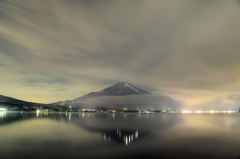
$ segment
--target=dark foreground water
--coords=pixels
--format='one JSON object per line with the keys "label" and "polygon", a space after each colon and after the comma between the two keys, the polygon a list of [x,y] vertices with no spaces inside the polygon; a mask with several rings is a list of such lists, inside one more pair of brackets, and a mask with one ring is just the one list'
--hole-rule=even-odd
{"label": "dark foreground water", "polygon": [[24,113],[18,112],[12,113],[0,112],[0,159],[11,158],[22,159],[60,159],[64,158],[68,159],[75,158],[147,158],[191,158],[195,159],[200,158],[240,158],[240,113],[228,114],[146,114],[122,113],[111,114],[97,113]]}

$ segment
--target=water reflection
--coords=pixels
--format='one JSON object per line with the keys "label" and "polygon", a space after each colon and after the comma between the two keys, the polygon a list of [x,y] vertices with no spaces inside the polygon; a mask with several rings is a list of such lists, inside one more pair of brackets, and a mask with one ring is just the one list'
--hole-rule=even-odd
{"label": "water reflection", "polygon": [[111,142],[116,142],[124,145],[127,146],[135,141],[140,138],[144,136],[147,133],[144,133],[138,130],[119,129],[115,129],[113,130],[106,130],[103,135],[103,137],[104,141],[108,143]]}
{"label": "water reflection", "polygon": [[0,118],[2,121],[5,116],[6,118],[7,111],[0,111]]}
{"label": "water reflection", "polygon": [[[127,146],[131,144],[140,139],[148,134],[148,130],[142,130],[140,127],[135,129],[130,124],[130,126],[126,124],[125,127],[121,125],[122,129],[118,127],[119,121],[125,120],[125,121],[137,119],[138,114],[120,114],[114,113],[106,114],[84,113],[73,113],[69,112],[51,113],[38,110],[34,113],[26,112],[12,112],[0,111],[0,118],[2,121],[0,124],[8,124],[16,122],[23,120],[27,120],[36,118],[39,119],[45,119],[43,118],[52,119],[58,121],[65,121],[65,122],[69,121],[76,126],[86,129],[89,131],[101,134],[103,138],[106,143],[118,143]],[[109,128],[105,127],[105,123],[107,120]]]}
{"label": "water reflection", "polygon": [[47,158],[77,158],[150,158],[229,158],[238,158],[240,155],[240,141],[239,137],[240,133],[240,114],[159,114],[151,114],[125,113],[74,113],[64,112],[60,113],[44,112],[4,112],[0,111],[0,158],[6,158],[10,159],[21,158],[30,159]]}
{"label": "water reflection", "polygon": [[38,119],[40,112],[40,110],[36,110],[36,115]]}

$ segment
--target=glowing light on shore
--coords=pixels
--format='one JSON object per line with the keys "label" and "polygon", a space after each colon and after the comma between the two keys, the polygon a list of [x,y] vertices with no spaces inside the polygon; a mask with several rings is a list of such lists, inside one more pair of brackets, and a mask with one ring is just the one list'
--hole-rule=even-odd
{"label": "glowing light on shore", "polygon": [[190,110],[189,110],[183,110],[182,113],[185,114],[190,114],[194,112]]}
{"label": "glowing light on shore", "polygon": [[0,119],[1,119],[5,118],[3,117],[6,116],[7,111],[0,111]]}
{"label": "glowing light on shore", "polygon": [[116,113],[118,111],[114,110],[111,110],[112,113]]}
{"label": "glowing light on shore", "polygon": [[0,111],[7,111],[7,109],[5,108],[1,108],[0,106]]}
{"label": "glowing light on shore", "polygon": [[144,113],[148,114],[152,112],[149,111],[148,110],[144,111]]}
{"label": "glowing light on shore", "polygon": [[209,110],[205,111],[199,110],[195,111],[191,110],[184,110],[180,113],[185,114],[199,114],[208,113],[212,114],[221,113],[235,113],[239,111],[229,110],[225,110],[221,111],[217,110]]}
{"label": "glowing light on shore", "polygon": [[195,112],[195,113],[200,114],[204,113],[204,111],[198,110],[196,111]]}
{"label": "glowing light on shore", "polygon": [[227,110],[227,113],[233,113],[237,111]]}

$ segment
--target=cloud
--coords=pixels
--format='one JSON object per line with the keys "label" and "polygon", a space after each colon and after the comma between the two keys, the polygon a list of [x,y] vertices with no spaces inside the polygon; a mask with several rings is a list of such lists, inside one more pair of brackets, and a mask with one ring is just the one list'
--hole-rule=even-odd
{"label": "cloud", "polygon": [[[240,24],[238,15],[240,11],[237,1],[224,1],[212,0],[208,1],[196,0],[170,1],[146,0],[135,0],[131,1],[125,0],[104,0],[100,1],[92,0],[43,0],[39,1],[25,0],[18,1],[12,0],[5,0],[0,2],[0,73],[6,75],[1,79],[0,84],[6,84],[2,92],[12,96],[25,99],[37,98],[43,102],[52,102],[64,99],[71,99],[82,95],[90,91],[94,91],[105,87],[117,81],[127,81],[141,85],[145,88],[153,88],[157,91],[162,91],[190,105],[196,105],[234,94],[239,93],[240,84],[239,79],[239,53],[240,47],[239,43],[240,39],[239,30]],[[47,93],[49,97],[40,98],[50,89],[52,94]],[[33,97],[33,89],[42,92]],[[29,90],[20,95],[19,90]],[[64,83],[61,79],[67,79],[68,83]],[[210,99],[201,94],[209,94]],[[14,85],[18,90],[13,89]],[[67,91],[58,91],[63,89]]]}
{"label": "cloud", "polygon": [[30,85],[33,84],[33,85],[38,84],[43,85],[41,84],[45,85],[48,84],[46,85],[56,84],[65,85],[70,83],[70,81],[68,79],[64,78],[40,78],[35,77],[31,78],[28,78],[23,81],[23,83]]}

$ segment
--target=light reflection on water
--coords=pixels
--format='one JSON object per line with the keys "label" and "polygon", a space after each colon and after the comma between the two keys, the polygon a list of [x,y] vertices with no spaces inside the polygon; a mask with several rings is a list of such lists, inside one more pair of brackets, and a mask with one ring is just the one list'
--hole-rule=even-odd
{"label": "light reflection on water", "polygon": [[7,112],[5,111],[0,111],[0,118],[1,120],[6,116]]}
{"label": "light reflection on water", "polygon": [[103,137],[104,141],[108,143],[112,141],[117,142],[126,146],[128,146],[130,144],[143,136],[144,136],[144,133],[138,130],[121,129],[118,129],[114,130],[108,130],[104,131]]}
{"label": "light reflection on water", "polygon": [[35,112],[31,113],[27,112],[6,112],[0,112],[0,158],[38,158],[120,158],[132,158],[136,157],[147,158],[239,158],[240,154],[240,114],[236,113],[232,114],[191,114],[187,115],[179,114],[154,114],[116,113],[65,113]]}

